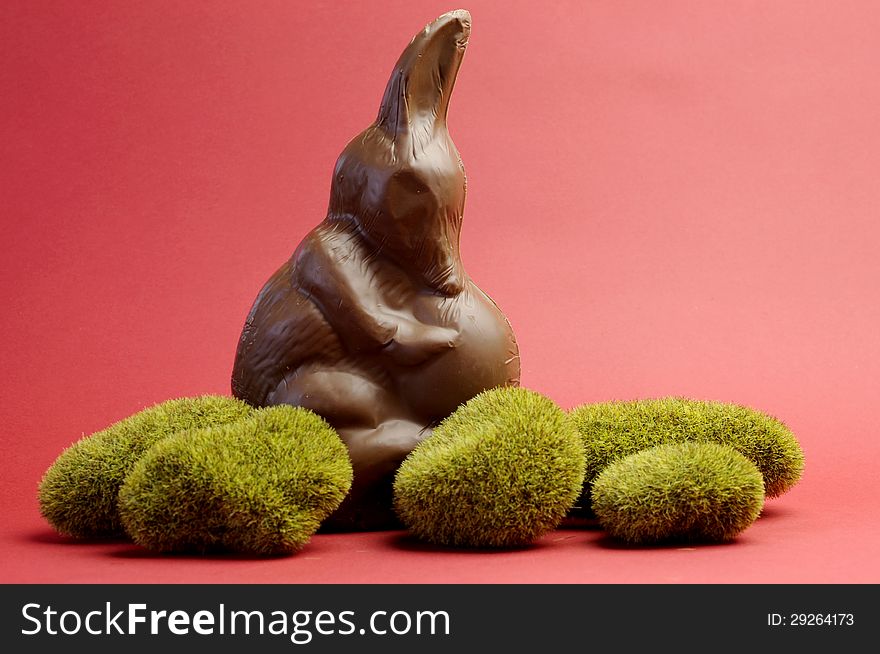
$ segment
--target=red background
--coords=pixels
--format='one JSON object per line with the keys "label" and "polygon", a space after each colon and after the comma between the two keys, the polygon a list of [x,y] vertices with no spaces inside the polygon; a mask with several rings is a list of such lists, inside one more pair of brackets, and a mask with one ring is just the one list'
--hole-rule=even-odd
{"label": "red background", "polygon": [[679,395],[744,403],[778,416],[794,430],[806,451],[806,476],[789,494],[768,503],[763,516],[732,545],[623,549],[593,530],[557,530],[535,547],[506,553],[447,551],[417,545],[397,532],[317,536],[302,553],[281,559],[157,556],[125,543],[77,544],[55,536],[39,515],[35,489],[44,470],[69,443],[151,404],[176,396],[227,392],[233,353],[246,312],[262,284],[326,211],[331,167],[346,141],[372,122],[391,66],[420,26],[453,6],[409,0],[378,3],[241,2],[5,2],[0,26],[0,208],[2,217],[0,382],[3,460],[2,582],[879,582],[877,408],[880,373],[880,126],[880,10],[874,2],[611,2],[599,3],[469,2],[475,27],[450,109],[450,127],[470,176],[462,250],[468,271],[508,314],[522,348],[523,382],[567,407],[600,400]]}

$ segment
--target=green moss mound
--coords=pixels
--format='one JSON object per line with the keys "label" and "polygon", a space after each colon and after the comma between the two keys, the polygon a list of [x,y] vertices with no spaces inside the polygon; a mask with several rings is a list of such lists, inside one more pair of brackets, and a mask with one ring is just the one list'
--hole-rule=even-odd
{"label": "green moss mound", "polygon": [[625,457],[608,466],[596,479],[593,486],[592,507],[601,525],[611,536],[635,544],[651,544],[671,541],[716,542],[730,540],[753,523],[760,513],[764,499],[763,477],[755,464],[731,447],[709,442],[682,442],[656,446]]}
{"label": "green moss mound", "polygon": [[589,494],[592,483],[604,468],[613,462],[647,448],[666,443],[691,441],[720,443],[732,447],[754,463],[763,475],[766,496],[773,497],[782,494],[800,480],[804,464],[803,452],[791,431],[779,420],[750,408],[732,404],[677,398],[667,398],[586,405],[573,409],[570,414],[583,439],[587,456],[584,496],[581,505],[590,506]]}
{"label": "green moss mound", "polygon": [[394,483],[394,507],[402,522],[419,539],[447,546],[486,547],[508,547],[528,544],[559,524],[580,493],[584,472],[584,455],[582,443],[575,428],[564,412],[548,398],[527,389],[504,387],[483,392],[458,409],[435,429],[432,436],[418,445],[399,468]]}
{"label": "green moss mound", "polygon": [[46,472],[39,486],[39,501],[42,514],[55,529],[61,533],[80,538],[110,538],[124,535],[117,509],[117,494],[126,476],[140,457],[155,443],[183,430],[230,423],[246,418],[253,408],[239,400],[218,395],[170,400],[146,409],[103,430],[80,440],[64,451]]}
{"label": "green moss mound", "polygon": [[152,550],[167,552],[203,552],[224,551],[263,555],[292,553],[306,544],[322,522],[340,504],[350,488],[353,475],[347,449],[335,431],[322,418],[305,409],[281,405],[255,411],[249,420],[207,429],[181,433],[154,445],[135,466],[119,493],[119,511],[126,530],[135,542]]}

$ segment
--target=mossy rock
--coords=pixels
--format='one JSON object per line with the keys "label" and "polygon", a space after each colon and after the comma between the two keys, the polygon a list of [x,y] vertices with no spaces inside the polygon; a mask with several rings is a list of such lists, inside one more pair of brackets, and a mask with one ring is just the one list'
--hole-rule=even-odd
{"label": "mossy rock", "polygon": [[676,398],[613,402],[585,405],[573,409],[570,414],[583,439],[586,450],[586,468],[584,492],[580,504],[589,507],[590,487],[602,470],[614,461],[647,448],[666,443],[691,441],[720,443],[732,447],[754,463],[763,475],[766,496],[774,498],[795,485],[802,475],[804,460],[802,449],[791,431],[779,420],[750,408],[733,404]]}
{"label": "mossy rock", "polygon": [[210,552],[223,551],[261,555],[288,554],[305,546],[324,519],[337,508],[351,487],[353,474],[347,448],[333,429],[320,417],[305,409],[281,405],[255,411],[250,419],[217,427],[181,433],[154,445],[137,463],[119,492],[119,510],[125,529],[135,542],[151,550],[166,552]]}
{"label": "mossy rock", "polygon": [[575,428],[564,412],[550,399],[527,389],[504,387],[483,392],[458,409],[435,429],[432,435],[417,446],[398,469],[394,484],[394,507],[402,522],[416,537],[431,543],[447,546],[484,547],[510,547],[528,544],[559,525],[580,493],[584,472],[584,455],[582,443]]}
{"label": "mossy rock", "polygon": [[690,441],[656,446],[625,457],[606,467],[594,481],[592,493],[592,507],[601,525],[611,536],[633,544],[652,544],[666,542],[715,542],[731,540],[755,521],[761,510],[764,500],[763,478],[755,464],[731,447],[715,443]]}
{"label": "mossy rock", "polygon": [[117,496],[124,479],[141,456],[155,443],[183,430],[233,423],[248,417],[253,410],[248,404],[234,398],[219,396],[204,396],[170,400],[148,408],[101,431],[81,439],[65,450],[47,471],[40,484],[38,493],[41,513],[56,530],[63,534],[81,538],[108,538],[124,536],[117,508]]}

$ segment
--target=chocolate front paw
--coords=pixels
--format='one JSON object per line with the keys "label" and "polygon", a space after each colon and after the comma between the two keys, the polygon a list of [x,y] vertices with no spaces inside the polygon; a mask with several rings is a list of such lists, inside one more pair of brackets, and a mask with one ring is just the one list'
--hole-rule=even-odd
{"label": "chocolate front paw", "polygon": [[427,325],[411,321],[399,323],[395,336],[383,347],[383,352],[400,365],[409,366],[417,365],[441,353],[456,348],[460,338],[460,333],[455,329]]}

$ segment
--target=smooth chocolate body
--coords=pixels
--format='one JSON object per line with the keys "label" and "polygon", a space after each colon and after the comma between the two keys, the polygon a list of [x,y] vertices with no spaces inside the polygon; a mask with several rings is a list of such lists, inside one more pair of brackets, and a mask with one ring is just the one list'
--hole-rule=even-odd
{"label": "smooth chocolate body", "polygon": [[397,526],[391,499],[393,476],[404,457],[431,432],[432,427],[477,393],[496,386],[518,384],[520,370],[517,345],[506,317],[466,274],[460,258],[459,241],[466,187],[464,168],[446,127],[447,105],[470,34],[470,14],[461,10],[443,15],[418,33],[401,55],[389,81],[376,122],[349,143],[336,163],[327,218],[311,231],[260,292],[247,319],[239,343],[232,376],[233,394],[257,406],[286,403],[313,409],[337,429],[349,448],[355,473],[351,494],[323,526],[337,530],[376,529]]}

